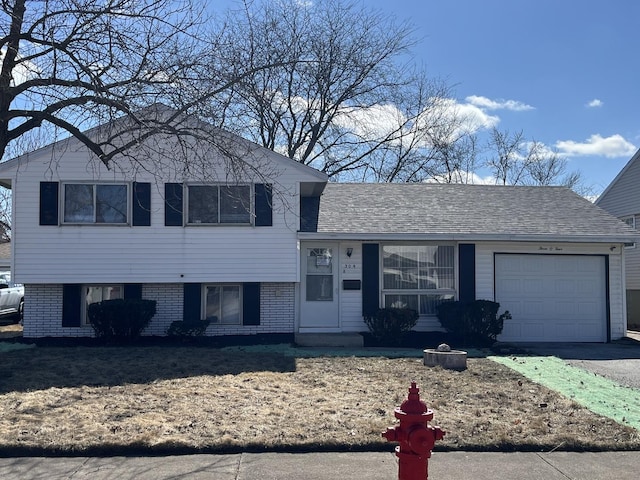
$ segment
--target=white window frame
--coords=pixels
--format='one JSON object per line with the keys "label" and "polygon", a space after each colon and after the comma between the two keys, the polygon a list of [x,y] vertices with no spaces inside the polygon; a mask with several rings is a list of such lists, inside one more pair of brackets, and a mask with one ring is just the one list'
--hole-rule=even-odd
{"label": "white window frame", "polygon": [[[86,326],[90,326],[88,315],[87,290],[89,288],[102,288],[100,289],[118,287],[120,290],[120,295],[119,299],[124,299],[124,284],[83,284],[82,287],[81,307],[82,309],[81,313],[82,317],[82,324]],[[91,303],[97,303],[96,301]]]}
{"label": "white window frame", "polygon": [[[249,226],[253,225],[255,216],[254,209],[254,192],[253,185],[248,183],[228,184],[187,183],[186,187],[184,207],[185,215],[185,225],[190,226]],[[217,209],[217,222],[194,222],[190,221],[190,201],[189,199],[191,187],[211,187],[217,189],[218,206]],[[221,222],[221,206],[222,202],[221,187],[247,187],[249,195],[247,200],[248,204],[247,214],[248,218],[248,222]]]}
{"label": "white window frame", "polygon": [[[420,296],[450,296],[451,300],[455,300],[457,295],[458,282],[457,247],[452,243],[444,242],[440,243],[426,242],[388,242],[386,243],[381,243],[380,254],[380,283],[381,303],[383,307],[386,307],[386,301],[387,295],[398,295],[417,296],[418,312],[421,317],[435,317],[435,313],[420,313]],[[419,247],[451,247],[453,256],[452,275],[453,273],[453,288],[445,288],[423,289],[418,288],[412,289],[389,289],[385,288],[384,277],[384,250],[386,246]]]}
{"label": "white window frame", "polygon": [[[59,210],[61,213],[61,225],[96,225],[119,226],[125,226],[130,225],[132,215],[131,212],[132,207],[130,182],[98,182],[73,181],[71,182],[63,182]],[[125,222],[97,222],[97,191],[99,186],[124,186],[126,189],[126,217]],[[93,193],[93,220],[88,222],[78,221],[66,221],[66,193],[68,185],[87,185],[92,187]]]}
{"label": "white window frame", "polygon": [[[213,287],[220,288],[221,295],[225,287],[237,287],[238,291],[238,320],[233,322],[225,321],[225,317],[217,316],[217,321],[211,321],[211,325],[233,326],[242,325],[243,323],[243,288],[241,283],[208,283],[202,285],[201,299],[202,297],[201,312],[201,318],[207,319],[207,303],[208,297],[207,292],[209,287]],[[220,299],[220,309],[223,305],[222,299]]]}
{"label": "white window frame", "polygon": [[[636,229],[636,219],[635,215],[628,215],[630,216],[625,216],[620,218],[623,222],[632,228]],[[631,249],[636,248],[636,244],[635,242],[633,243],[625,243],[624,245],[625,249]]]}

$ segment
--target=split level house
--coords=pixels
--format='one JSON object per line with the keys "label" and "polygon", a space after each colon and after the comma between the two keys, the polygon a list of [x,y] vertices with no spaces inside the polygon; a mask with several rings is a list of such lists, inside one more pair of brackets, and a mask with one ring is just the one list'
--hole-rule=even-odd
{"label": "split level house", "polygon": [[[594,203],[620,219],[634,229],[640,228],[640,150],[638,150]],[[640,246],[635,242],[625,243],[625,260],[626,292],[628,315],[628,325],[636,330],[640,330]]]}
{"label": "split level house", "polygon": [[[344,184],[330,182],[325,174],[231,134],[219,132],[227,142],[225,149],[192,141],[187,148],[171,136],[146,138],[144,150],[136,147],[116,159],[109,169],[73,137],[0,164],[0,184],[13,190],[12,269],[16,281],[25,285],[24,337],[81,337],[95,334],[87,320],[87,304],[109,298],[143,298],[157,301],[157,311],[144,335],[164,335],[172,321],[211,319],[206,335],[234,335],[366,332],[363,317],[382,307],[412,307],[420,313],[416,331],[440,331],[435,306],[446,300],[494,299],[513,314],[499,339],[509,341],[607,342],[626,334],[624,244],[637,241],[635,230],[566,188],[438,184]],[[187,164],[174,159],[184,153],[200,160]],[[101,126],[86,135],[101,135]],[[233,151],[234,162],[226,158]]]}

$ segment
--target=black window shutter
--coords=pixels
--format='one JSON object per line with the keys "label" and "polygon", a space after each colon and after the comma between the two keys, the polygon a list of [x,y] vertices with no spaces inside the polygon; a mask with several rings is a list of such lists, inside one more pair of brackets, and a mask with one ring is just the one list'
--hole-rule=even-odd
{"label": "black window shutter", "polygon": [[379,244],[368,244],[366,243],[362,245],[363,249],[362,278],[362,312],[364,317],[374,315],[380,306],[379,263]]}
{"label": "black window shutter", "polygon": [[165,226],[183,226],[183,185],[180,183],[165,183]]}
{"label": "black window shutter", "polygon": [[124,299],[131,299],[138,300],[142,299],[142,284],[124,284]]}
{"label": "black window shutter", "polygon": [[459,300],[462,302],[470,302],[475,300],[476,288],[475,261],[475,244],[459,244]]}
{"label": "black window shutter", "polygon": [[260,325],[260,283],[243,283],[243,325]]}
{"label": "black window shutter", "polygon": [[58,182],[40,182],[40,198],[39,225],[58,225],[59,217],[58,213],[59,201],[59,193]]}
{"label": "black window shutter", "polygon": [[320,197],[300,197],[300,232],[317,232],[318,228],[318,222],[320,203]]}
{"label": "black window shutter", "polygon": [[200,283],[185,283],[183,287],[183,321],[186,323],[194,323],[201,320],[201,294],[202,288]]}
{"label": "black window shutter", "polygon": [[82,310],[81,306],[82,298],[82,286],[79,284],[64,284],[63,287],[62,322],[63,327],[81,327],[81,314]]}
{"label": "black window shutter", "polygon": [[272,184],[255,184],[255,226],[272,226],[273,222],[272,199],[273,199],[272,190]]}
{"label": "black window shutter", "polygon": [[150,204],[151,202],[150,194],[151,190],[151,184],[149,183],[133,182],[132,186],[133,192],[132,199],[133,203],[132,210],[133,217],[132,222],[133,226],[151,226]]}

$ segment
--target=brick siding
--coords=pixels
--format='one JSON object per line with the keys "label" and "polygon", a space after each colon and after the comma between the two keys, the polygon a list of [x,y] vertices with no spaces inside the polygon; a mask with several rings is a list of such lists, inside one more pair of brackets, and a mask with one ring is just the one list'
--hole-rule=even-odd
{"label": "brick siding", "polygon": [[[76,328],[62,327],[62,285],[48,285],[30,284],[25,286],[24,338],[53,337],[94,337],[94,330],[88,325]],[[295,326],[295,283],[261,283],[261,325],[250,326],[236,325],[211,325],[207,330],[206,335],[249,335],[267,333],[293,333]],[[163,336],[172,322],[182,319],[183,303],[182,284],[143,284],[142,297],[157,301],[157,311],[149,326],[143,331],[143,335]]]}

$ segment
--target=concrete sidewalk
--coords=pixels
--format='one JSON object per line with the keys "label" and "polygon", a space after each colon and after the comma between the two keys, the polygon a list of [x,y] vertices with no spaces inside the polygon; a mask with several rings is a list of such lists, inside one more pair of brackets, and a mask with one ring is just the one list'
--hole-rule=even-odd
{"label": "concrete sidewalk", "polygon": [[[391,453],[319,453],[303,454],[269,453],[257,454],[246,453],[227,455],[194,455],[165,457],[53,458],[0,458],[0,478],[4,480],[76,480],[80,479],[103,480],[167,480],[171,479],[206,480],[285,480],[294,479],[317,480],[355,479],[378,480],[392,480],[397,478],[396,457]],[[435,452],[429,464],[429,479],[434,480],[565,480],[569,479],[600,480],[635,480],[639,478],[640,464],[640,452],[572,453],[559,452],[549,453],[493,453]]]}

